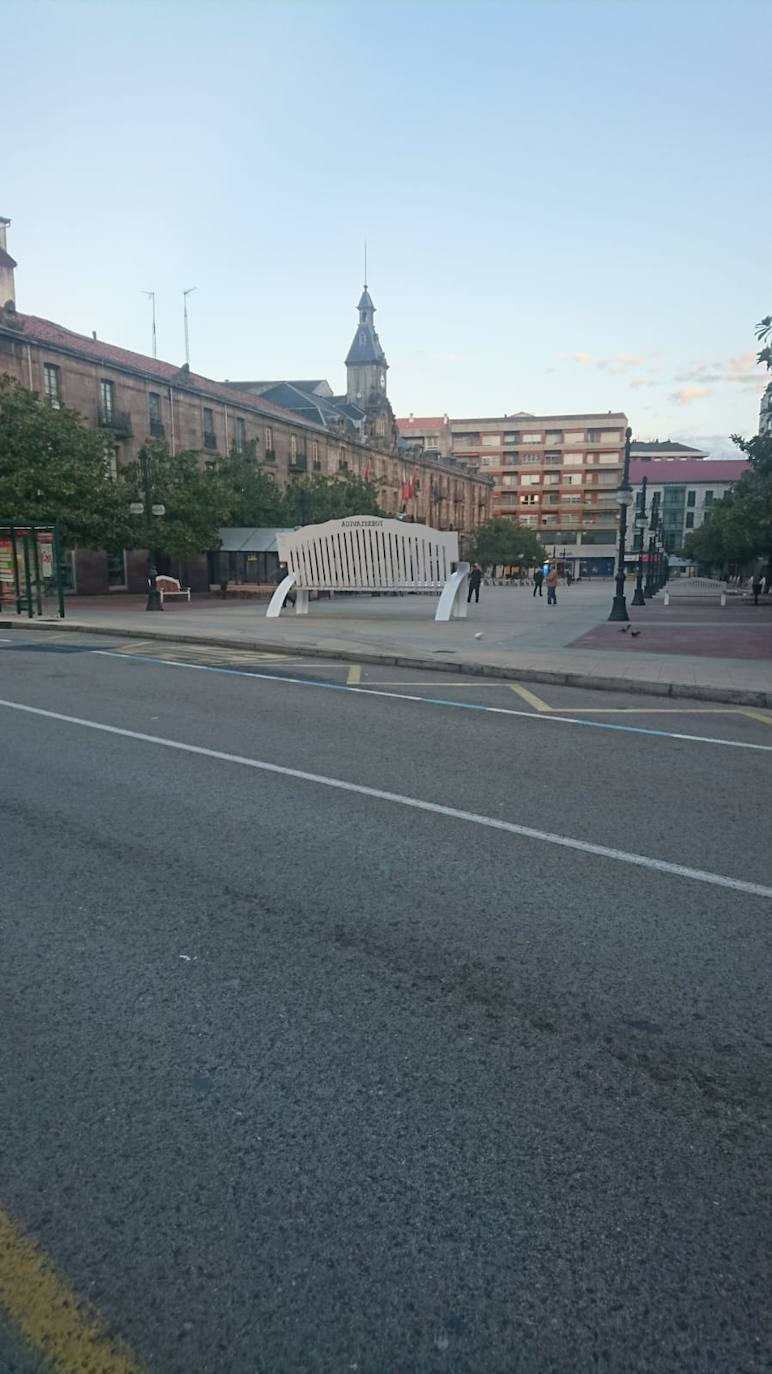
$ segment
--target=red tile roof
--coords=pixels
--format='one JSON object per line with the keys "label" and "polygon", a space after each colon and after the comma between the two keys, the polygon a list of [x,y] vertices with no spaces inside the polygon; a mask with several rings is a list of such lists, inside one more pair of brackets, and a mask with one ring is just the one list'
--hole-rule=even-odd
{"label": "red tile roof", "polygon": [[449,421],[444,416],[436,417],[412,417],[398,418],[396,423],[401,433],[408,433],[411,427],[423,429],[440,430],[448,428]]}
{"label": "red tile roof", "polygon": [[644,475],[651,485],[676,484],[689,483],[732,482],[738,480],[751,465],[744,459],[675,459],[666,461],[653,461],[637,460],[630,463],[630,480],[635,485],[639,484]]}
{"label": "red tile roof", "polygon": [[322,427],[305,422],[295,413],[273,403],[194,373],[182,373],[179,366],[79,334],[55,323],[41,318],[14,312],[13,320],[22,326],[22,337],[73,353],[90,361],[133,370],[161,383],[199,392],[225,402],[235,408],[283,419],[307,428],[317,429]]}

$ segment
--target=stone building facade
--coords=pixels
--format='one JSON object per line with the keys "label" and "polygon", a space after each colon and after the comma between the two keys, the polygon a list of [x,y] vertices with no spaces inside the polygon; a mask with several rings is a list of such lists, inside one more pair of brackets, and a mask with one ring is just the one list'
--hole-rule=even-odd
{"label": "stone building facade", "polygon": [[[5,289],[11,292],[0,306],[0,371],[41,394],[53,409],[68,405],[104,434],[106,463],[112,471],[134,458],[148,439],[163,439],[173,452],[197,450],[204,465],[254,442],[257,460],[273,473],[281,486],[306,474],[352,473],[381,483],[381,502],[388,515],[399,514],[445,529],[472,530],[490,515],[493,482],[467,463],[404,454],[396,444],[396,436],[381,434],[386,389],[375,382],[383,397],[379,406],[369,394],[363,409],[368,422],[360,426],[343,413],[335,424],[280,406],[265,395],[209,379],[180,367],[74,332],[54,322],[16,311],[13,290],[13,264],[3,244]],[[73,558],[72,581],[75,591],[86,593],[145,588],[146,551],[77,551]],[[204,551],[200,559],[189,560],[184,572],[196,591],[209,586]]]}

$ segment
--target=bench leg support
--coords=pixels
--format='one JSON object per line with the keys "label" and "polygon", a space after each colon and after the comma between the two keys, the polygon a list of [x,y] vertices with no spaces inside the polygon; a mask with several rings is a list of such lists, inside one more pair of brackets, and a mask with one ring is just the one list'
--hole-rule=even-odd
{"label": "bench leg support", "polygon": [[296,580],[296,574],[292,573],[286,576],[277,587],[272,596],[266,614],[266,618],[278,618],[287,596],[295,584]]}
{"label": "bench leg support", "polygon": [[435,617],[435,621],[448,621],[452,618],[465,618],[467,613],[466,595],[469,567],[469,563],[460,563],[457,569],[448,579],[441,593]]}

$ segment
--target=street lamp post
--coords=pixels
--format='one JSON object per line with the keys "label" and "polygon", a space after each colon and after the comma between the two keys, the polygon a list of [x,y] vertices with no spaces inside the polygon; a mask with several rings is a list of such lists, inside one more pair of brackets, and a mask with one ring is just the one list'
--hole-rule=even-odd
{"label": "street lamp post", "polygon": [[625,596],[625,567],[627,516],[627,511],[633,500],[633,494],[629,482],[630,448],[632,430],[628,427],[625,434],[623,477],[615,498],[619,508],[619,527],[615,592],[608,620],[629,622],[629,617]]}
{"label": "street lamp post", "polygon": [[636,540],[638,555],[635,592],[631,604],[635,606],[646,606],[643,588],[643,574],[644,532],[647,521],[646,507],[647,478],[644,474],[641,483],[640,505],[635,517]]}
{"label": "street lamp post", "polygon": [[655,556],[656,540],[656,533],[658,518],[658,500],[659,492],[654,492],[651,500],[646,580],[644,588],[644,597],[651,599],[657,592],[656,582]]}
{"label": "street lamp post", "polygon": [[139,454],[138,459],[142,484],[143,500],[131,503],[130,509],[133,514],[145,514],[146,522],[148,558],[148,594],[145,611],[163,611],[163,604],[160,592],[157,587],[157,554],[155,544],[155,536],[154,517],[165,515],[165,508],[161,503],[153,503],[147,449],[143,446]]}

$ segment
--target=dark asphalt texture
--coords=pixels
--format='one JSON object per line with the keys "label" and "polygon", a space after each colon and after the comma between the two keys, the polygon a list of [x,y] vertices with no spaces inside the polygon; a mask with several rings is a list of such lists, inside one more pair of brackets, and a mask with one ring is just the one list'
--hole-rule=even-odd
{"label": "dark asphalt texture", "polygon": [[[574,852],[388,803],[0,708],[0,973],[0,1204],[15,1215],[149,1370],[165,1374],[508,1374],[512,1371],[760,1371],[772,1368],[770,1153],[772,902]],[[4,652],[0,645],[0,697],[386,789],[770,885],[768,834],[772,754],[525,720],[77,653]],[[735,737],[772,742],[769,726],[738,720]],[[710,718],[679,718],[670,728],[711,735]]]}

